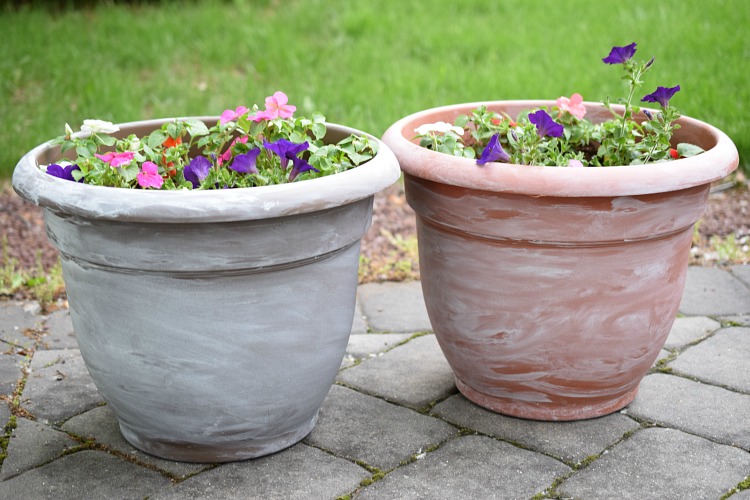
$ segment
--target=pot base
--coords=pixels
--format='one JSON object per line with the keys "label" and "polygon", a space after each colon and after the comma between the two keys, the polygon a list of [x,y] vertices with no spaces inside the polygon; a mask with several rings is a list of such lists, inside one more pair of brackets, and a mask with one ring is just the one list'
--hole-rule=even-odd
{"label": "pot base", "polygon": [[638,386],[619,397],[603,400],[599,398],[594,402],[590,399],[577,400],[571,398],[564,401],[547,403],[521,401],[517,399],[492,396],[478,391],[468,386],[454,375],[455,382],[461,394],[474,403],[484,408],[503,415],[532,420],[549,421],[565,421],[580,420],[600,417],[618,411],[632,402],[638,392]]}
{"label": "pot base", "polygon": [[267,437],[252,437],[247,439],[233,440],[229,437],[225,442],[217,442],[214,435],[203,444],[197,439],[193,442],[177,442],[139,435],[120,422],[119,427],[124,438],[133,446],[146,453],[165,459],[184,462],[205,463],[213,463],[239,461],[268,455],[292,446],[307,436],[312,430],[317,422],[318,411],[311,419],[298,427],[279,436]]}

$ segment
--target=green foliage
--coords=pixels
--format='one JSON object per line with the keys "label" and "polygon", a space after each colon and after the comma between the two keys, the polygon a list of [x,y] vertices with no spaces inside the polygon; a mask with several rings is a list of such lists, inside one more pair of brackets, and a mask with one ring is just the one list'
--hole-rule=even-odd
{"label": "green foliage", "polygon": [[[612,107],[607,97],[602,105],[611,112],[612,117],[604,122],[593,123],[585,118],[586,110],[579,94],[572,98],[560,97],[555,106],[522,111],[517,118],[490,111],[483,104],[475,109],[470,116],[459,115],[452,124],[441,122],[420,125],[415,131],[422,147],[450,155],[469,158],[480,157],[478,164],[494,161],[517,164],[553,166],[615,166],[667,161],[684,156],[692,156],[704,152],[699,146],[681,143],[675,150],[671,143],[672,133],[680,127],[675,121],[681,116],[668,98],[659,94],[660,111],[650,111],[633,104],[634,93],[643,86],[643,75],[651,69],[654,59],[640,62],[630,59],[616,63],[621,66],[625,73],[622,79],[629,82],[628,96],[617,100],[624,107],[620,112]],[[560,130],[548,131],[541,122],[545,119]],[[659,87],[663,94],[679,91],[679,86],[672,89]],[[496,155],[485,157],[485,151],[495,151]],[[651,94],[643,100],[653,99]]]}
{"label": "green foliage", "polygon": [[[199,119],[176,119],[165,123],[142,138],[132,134],[119,140],[109,134],[118,132],[118,127],[109,122],[98,120],[84,120],[81,134],[74,134],[66,123],[66,134],[51,142],[61,145],[62,153],[74,149],[76,157],[57,166],[72,170],[64,175],[70,180],[92,185],[127,188],[188,189],[217,189],[274,185],[335,174],[355,167],[374,157],[377,145],[367,137],[353,134],[334,144],[324,143],[327,129],[324,116],[315,112],[311,118],[291,117],[292,110],[279,117],[278,111],[261,119],[252,119],[260,112],[255,105],[252,110],[244,108],[209,128]],[[203,168],[193,166],[196,159],[203,160]],[[53,166],[44,166],[49,174]],[[285,149],[294,144],[294,151]]]}
{"label": "green foliage", "polygon": [[515,2],[493,0],[413,2],[395,0],[352,2],[342,0],[234,1],[119,2],[90,0],[88,8],[48,12],[42,0],[29,7],[0,10],[0,28],[7,43],[0,43],[0,176],[8,177],[22,154],[59,133],[60,123],[80,123],[87,118],[126,121],[160,117],[211,115],[235,104],[253,102],[281,87],[307,113],[322,108],[331,122],[345,124],[380,136],[393,121],[418,110],[446,104],[503,99],[550,98],[580,92],[586,100],[602,100],[610,90],[601,87],[611,73],[600,61],[606,54],[592,53],[592,47],[608,47],[635,41],[658,52],[662,85],[681,85],[684,95],[675,97],[682,114],[709,122],[728,133],[738,146],[742,163],[750,170],[750,116],[744,110],[750,100],[748,38],[736,34],[750,31],[750,12],[744,0],[715,0],[708,9],[704,0],[671,0]]}

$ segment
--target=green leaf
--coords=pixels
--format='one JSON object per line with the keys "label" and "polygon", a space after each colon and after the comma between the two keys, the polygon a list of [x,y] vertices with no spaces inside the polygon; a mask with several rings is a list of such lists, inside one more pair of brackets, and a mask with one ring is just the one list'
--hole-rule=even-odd
{"label": "green leaf", "polygon": [[103,145],[108,146],[112,146],[116,143],[117,139],[113,137],[109,136],[100,136],[100,139]]}
{"label": "green leaf", "polygon": [[202,121],[195,119],[190,119],[186,120],[187,130],[189,134],[193,137],[204,136],[209,134],[209,131],[206,125]]}
{"label": "green leaf", "polygon": [[76,154],[81,157],[87,158],[91,158],[94,156],[91,152],[87,147],[83,146],[77,146],[76,149]]}
{"label": "green leaf", "polygon": [[139,169],[136,163],[132,162],[126,166],[124,166],[119,169],[123,178],[128,182],[134,180],[139,172]]}
{"label": "green leaf", "polygon": [[312,127],[312,131],[316,139],[321,139],[325,136],[326,132],[326,127],[324,123],[320,122],[315,122]]}
{"label": "green leaf", "polygon": [[679,143],[676,148],[680,156],[685,157],[689,157],[697,155],[705,151],[698,146],[688,143]]}
{"label": "green leaf", "polygon": [[148,137],[147,145],[152,148],[156,148],[162,145],[166,140],[168,136],[163,132],[159,130],[155,130],[157,131],[152,132]]}

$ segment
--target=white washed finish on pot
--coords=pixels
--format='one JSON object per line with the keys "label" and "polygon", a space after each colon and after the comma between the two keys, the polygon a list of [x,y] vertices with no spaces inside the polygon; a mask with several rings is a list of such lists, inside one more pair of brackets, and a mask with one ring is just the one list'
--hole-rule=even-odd
{"label": "white washed finish on pot", "polygon": [[[239,460],[268,454],[296,443],[311,430],[340,365],[350,332],[354,312],[360,239],[370,225],[373,194],[398,180],[399,168],[391,151],[380,142],[378,155],[368,163],[341,174],[286,185],[211,191],[160,192],[88,186],[57,179],[38,170],[37,164],[55,160],[55,151],[43,145],[27,154],[14,171],[13,186],[24,197],[43,206],[49,237],[60,252],[76,337],[88,369],[102,395],[117,416],[123,436],[140,450],[170,459],[203,462]],[[156,128],[161,120],[120,125],[123,134]],[[329,124],[334,141],[356,130]]]}

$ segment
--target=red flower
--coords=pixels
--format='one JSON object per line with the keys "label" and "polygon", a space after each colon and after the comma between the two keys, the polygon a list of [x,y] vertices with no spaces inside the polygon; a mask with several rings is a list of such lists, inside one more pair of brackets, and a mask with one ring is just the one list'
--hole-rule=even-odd
{"label": "red flower", "polygon": [[680,156],[677,150],[673,148],[670,148],[669,151],[670,156],[674,159],[678,159]]}
{"label": "red flower", "polygon": [[[166,162],[166,154],[162,154],[162,165],[166,166],[165,167],[167,177],[174,177],[177,172],[174,166],[174,162]],[[182,142],[182,138],[180,137],[175,138],[169,137],[161,144],[167,148],[171,148],[183,143]]]}

